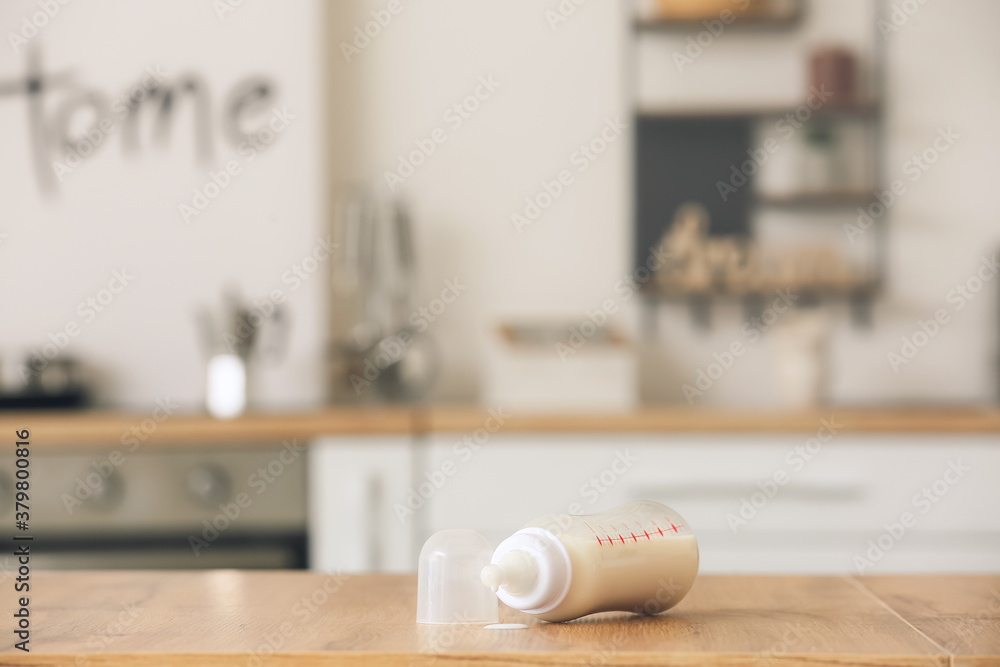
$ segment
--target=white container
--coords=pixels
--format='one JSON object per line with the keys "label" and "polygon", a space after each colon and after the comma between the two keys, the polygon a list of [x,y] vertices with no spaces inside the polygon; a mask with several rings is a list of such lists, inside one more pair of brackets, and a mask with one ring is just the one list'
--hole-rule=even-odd
{"label": "white container", "polygon": [[773,326],[771,332],[773,347],[776,388],[783,407],[790,409],[814,409],[824,401],[829,380],[829,353],[830,321],[826,312],[818,309],[798,309],[782,316]]}
{"label": "white container", "polygon": [[234,419],[245,411],[247,404],[247,372],[245,359],[235,354],[217,354],[211,358],[208,364],[207,377],[206,404],[209,414],[219,419]]}
{"label": "white container", "polygon": [[690,590],[698,571],[699,557],[697,542],[690,528],[680,515],[665,505],[649,501],[627,503],[609,512],[592,515],[551,514],[536,519],[500,544],[481,574],[483,584],[492,588],[506,605],[549,621],[565,621],[601,611],[621,611],[655,614],[675,606]]}

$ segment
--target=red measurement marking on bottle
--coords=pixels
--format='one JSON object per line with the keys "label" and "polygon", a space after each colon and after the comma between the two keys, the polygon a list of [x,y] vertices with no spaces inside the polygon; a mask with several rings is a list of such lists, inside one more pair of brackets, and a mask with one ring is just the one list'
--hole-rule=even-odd
{"label": "red measurement marking on bottle", "polygon": [[634,533],[630,533],[632,538],[633,538],[634,542],[637,542],[637,539]]}
{"label": "red measurement marking on bottle", "polygon": [[598,536],[596,536],[600,546],[601,545],[603,544],[603,543],[600,537]]}
{"label": "red measurement marking on bottle", "polygon": [[611,536],[606,535],[607,540],[608,538],[609,544],[613,545],[613,539],[609,537]]}
{"label": "red measurement marking on bottle", "polygon": [[661,536],[663,536],[663,532],[662,528],[657,528],[658,531]]}
{"label": "red measurement marking on bottle", "polygon": [[622,544],[624,544],[624,539],[619,532],[618,536],[621,541]]}
{"label": "red measurement marking on bottle", "polygon": [[645,531],[643,531],[647,539],[647,540],[651,539],[647,531],[643,530]]}

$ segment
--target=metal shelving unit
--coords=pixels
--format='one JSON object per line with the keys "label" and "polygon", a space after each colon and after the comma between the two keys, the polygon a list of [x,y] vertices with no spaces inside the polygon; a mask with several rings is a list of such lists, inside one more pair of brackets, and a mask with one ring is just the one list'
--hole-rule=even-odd
{"label": "metal shelving unit", "polygon": [[[872,136],[871,159],[874,182],[862,189],[834,189],[775,195],[752,191],[750,207],[755,211],[764,209],[823,212],[866,207],[876,201],[875,194],[886,186],[885,157],[884,107],[880,94],[885,90],[886,64],[883,41],[878,38],[877,21],[885,15],[884,0],[871,0],[873,13],[871,27],[873,44],[869,71],[871,95],[851,104],[823,106],[814,112],[814,117],[835,122],[845,119],[861,119],[870,124]],[[887,255],[886,211],[870,229],[874,246],[871,267],[846,280],[824,287],[805,284],[786,285],[800,290],[807,302],[845,301],[851,305],[855,323],[870,323],[872,303],[884,287]],[[647,284],[644,293],[647,305],[647,321],[652,325],[658,304],[665,302],[687,302],[696,321],[707,325],[712,302],[730,300],[742,301],[749,316],[753,315],[774,285],[736,290],[721,288],[691,292],[658,289],[655,285]],[[705,119],[743,121],[754,123],[771,118],[778,118],[796,110],[787,106],[736,108],[690,107],[671,108],[636,104],[633,113],[637,122],[644,119],[700,120]],[[680,33],[702,30],[705,26],[701,20],[638,19],[633,21],[632,60],[632,100],[637,101],[638,40],[647,34],[659,32]],[[796,11],[779,18],[749,17],[736,19],[726,28],[757,33],[764,39],[773,32],[794,30],[801,25],[806,11],[806,0],[800,0]],[[637,232],[639,223],[638,198],[634,213]],[[637,267],[645,258],[636,256],[634,260]]]}

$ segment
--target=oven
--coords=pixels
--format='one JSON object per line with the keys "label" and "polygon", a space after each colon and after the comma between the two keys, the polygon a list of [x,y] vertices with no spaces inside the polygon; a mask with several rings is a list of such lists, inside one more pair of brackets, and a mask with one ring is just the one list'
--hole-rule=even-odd
{"label": "oven", "polygon": [[[33,563],[41,569],[74,569],[303,568],[307,566],[306,456],[304,448],[286,444],[267,448],[210,448],[106,449],[32,452],[30,506]],[[14,459],[0,459],[0,522],[14,525]],[[14,562],[0,559],[0,568],[10,573]]]}

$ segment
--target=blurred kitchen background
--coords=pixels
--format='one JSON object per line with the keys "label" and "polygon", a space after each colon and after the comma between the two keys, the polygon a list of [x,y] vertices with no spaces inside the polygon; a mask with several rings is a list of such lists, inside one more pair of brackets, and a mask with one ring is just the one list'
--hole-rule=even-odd
{"label": "blurred kitchen background", "polygon": [[[0,291],[5,314],[0,336],[0,425],[32,431],[32,526],[47,567],[309,567],[342,571],[413,570],[420,544],[436,529],[475,527],[496,543],[532,517],[549,512],[591,513],[637,498],[661,499],[686,517],[701,541],[704,572],[995,571],[1000,564],[998,363],[996,157],[1000,152],[999,4],[986,0],[492,0],[196,1],[10,0],[0,8],[0,193]],[[0,519],[14,523],[13,447],[0,462]]]}

